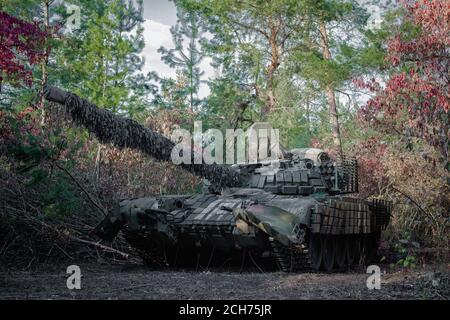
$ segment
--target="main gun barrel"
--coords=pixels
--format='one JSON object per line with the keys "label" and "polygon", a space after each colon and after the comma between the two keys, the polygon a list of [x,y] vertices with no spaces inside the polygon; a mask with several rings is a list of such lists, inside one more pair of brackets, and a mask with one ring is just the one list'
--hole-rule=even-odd
{"label": "main gun barrel", "polygon": [[[73,93],[62,90],[56,87],[47,85],[44,90],[44,96],[49,101],[58,103],[65,106],[65,111],[76,124],[84,127],[90,132],[95,135],[100,142],[105,143],[110,143],[121,149],[126,147],[140,151],[153,157],[159,161],[171,161],[171,154],[172,150],[175,146],[174,142],[163,135],[148,128],[131,119],[117,115],[105,109],[100,108]],[[208,179],[214,185],[220,187],[235,187],[241,185],[240,177],[238,173],[226,166],[217,164],[194,164],[192,160],[190,164],[180,164],[181,167],[197,176]]]}

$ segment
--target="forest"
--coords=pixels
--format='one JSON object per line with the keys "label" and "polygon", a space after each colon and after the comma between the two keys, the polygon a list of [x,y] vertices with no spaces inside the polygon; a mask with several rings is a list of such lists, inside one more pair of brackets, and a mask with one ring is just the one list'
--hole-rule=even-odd
{"label": "forest", "polygon": [[[310,147],[324,149],[335,159],[344,155],[358,160],[359,193],[355,197],[384,199],[393,203],[391,221],[379,244],[380,262],[397,268],[410,270],[424,265],[449,262],[450,177],[450,1],[444,0],[357,1],[351,0],[173,0],[178,21],[171,28],[171,45],[158,48],[161,61],[176,74],[169,78],[152,69],[144,72],[145,56],[144,0],[23,0],[0,0],[0,268],[29,269],[46,263],[74,261],[140,261],[121,236],[111,243],[100,242],[90,232],[121,199],[154,195],[189,194],[202,191],[202,179],[169,162],[162,162],[139,151],[102,143],[84,128],[71,121],[61,106],[45,99],[44,87],[50,85],[72,92],[102,109],[130,119],[168,137],[177,128],[193,131],[194,121],[202,121],[203,129],[246,129],[256,122],[268,122],[280,131],[281,144],[288,149]],[[205,79],[205,62],[214,69],[214,75]]]}

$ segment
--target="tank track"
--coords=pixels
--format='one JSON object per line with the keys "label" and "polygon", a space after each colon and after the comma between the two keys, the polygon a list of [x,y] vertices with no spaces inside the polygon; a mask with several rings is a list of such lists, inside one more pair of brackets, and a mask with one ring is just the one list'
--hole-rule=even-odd
{"label": "tank track", "polygon": [[156,246],[151,245],[151,244],[144,234],[139,236],[135,234],[125,233],[124,236],[125,240],[127,241],[137,254],[147,266],[151,267],[160,268],[165,268],[169,266],[164,250],[158,250]]}
{"label": "tank track", "polygon": [[273,255],[281,271],[286,272],[312,272],[313,270],[311,267],[309,253],[307,248],[300,248],[293,246],[287,247],[277,241],[273,240],[270,243]]}

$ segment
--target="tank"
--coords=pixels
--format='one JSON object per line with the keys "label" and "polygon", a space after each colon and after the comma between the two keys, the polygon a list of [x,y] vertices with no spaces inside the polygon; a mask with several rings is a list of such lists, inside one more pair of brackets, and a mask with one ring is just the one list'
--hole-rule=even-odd
{"label": "tank", "polygon": [[[367,200],[349,196],[358,192],[358,170],[356,160],[341,158],[334,162],[324,150],[312,148],[283,150],[282,158],[254,163],[246,163],[229,166],[213,164],[180,164],[184,169],[208,180],[211,185],[201,193],[192,195],[162,195],[120,200],[118,204],[92,232],[105,241],[111,241],[121,232],[127,241],[142,257],[148,265],[156,267],[185,267],[206,268],[231,264],[243,266],[250,263],[260,270],[274,267],[286,272],[348,270],[350,266],[371,263],[376,257],[381,234],[390,221],[391,203],[378,199]],[[48,85],[45,89],[45,96],[48,100],[64,105],[66,112],[76,124],[83,126],[104,143],[111,143],[120,148],[127,147],[136,149],[148,154],[161,161],[169,161],[174,142],[130,119],[115,115],[105,109],[101,109],[74,94]]]}

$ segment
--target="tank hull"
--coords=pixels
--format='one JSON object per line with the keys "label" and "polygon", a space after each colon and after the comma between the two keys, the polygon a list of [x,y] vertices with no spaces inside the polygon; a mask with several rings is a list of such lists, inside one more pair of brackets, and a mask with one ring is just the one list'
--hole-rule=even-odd
{"label": "tank hull", "polygon": [[[123,231],[126,239],[142,256],[149,265],[157,267],[206,267],[242,264],[246,259],[261,268],[271,268],[275,266],[284,271],[319,270],[331,271],[369,260],[369,255],[376,251],[381,230],[388,224],[389,207],[386,203],[367,202],[352,198],[337,196],[308,196],[304,197],[283,195],[277,195],[263,190],[238,188],[223,195],[207,194],[188,196],[165,196],[130,199],[122,200],[117,210],[109,215],[95,231],[104,239],[109,231],[114,233],[113,225],[119,221],[121,225],[115,228]],[[354,255],[352,259],[347,258],[348,253]],[[355,253],[349,252],[350,248],[354,248]]]}

